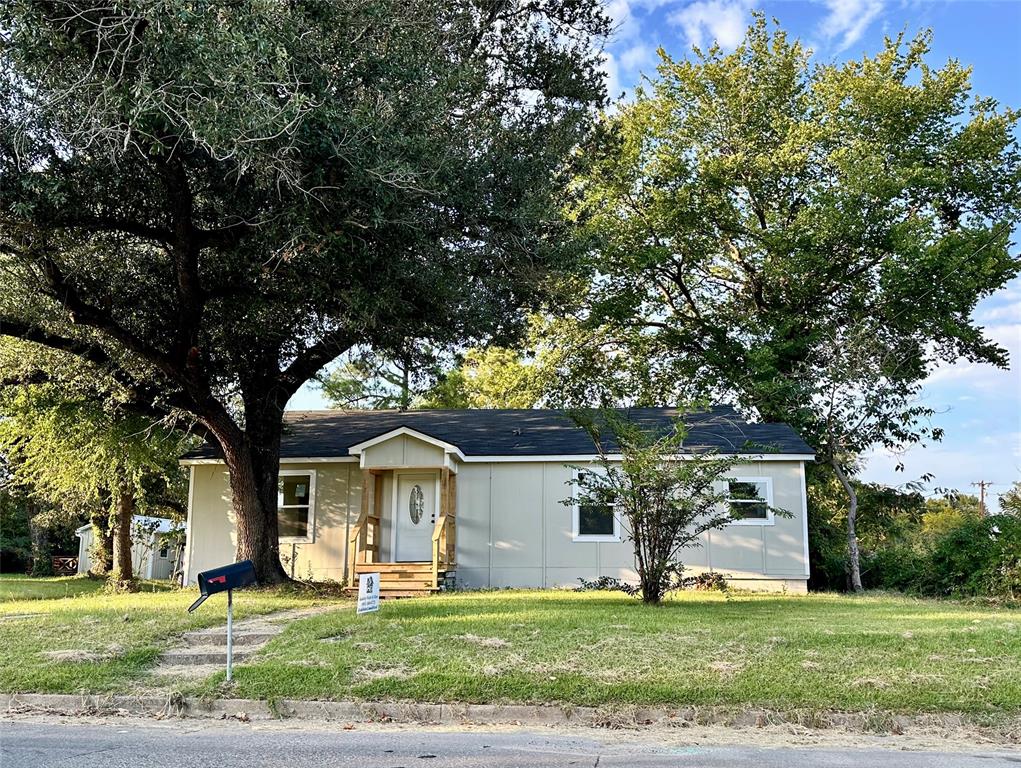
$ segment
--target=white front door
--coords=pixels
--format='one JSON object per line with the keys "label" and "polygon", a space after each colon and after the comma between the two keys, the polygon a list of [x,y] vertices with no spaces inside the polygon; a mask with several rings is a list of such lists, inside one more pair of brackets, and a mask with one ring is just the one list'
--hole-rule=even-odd
{"label": "white front door", "polygon": [[438,481],[438,473],[398,473],[393,511],[395,523],[395,535],[394,562],[413,562],[432,561],[432,534],[438,514],[436,485]]}

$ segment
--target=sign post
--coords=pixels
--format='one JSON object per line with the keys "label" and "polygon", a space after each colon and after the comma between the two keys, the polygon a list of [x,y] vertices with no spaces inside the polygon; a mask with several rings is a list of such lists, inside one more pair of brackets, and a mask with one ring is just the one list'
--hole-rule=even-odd
{"label": "sign post", "polygon": [[366,573],[359,576],[359,586],[356,613],[360,614],[379,610],[379,602],[380,598],[379,593],[379,573]]}
{"label": "sign post", "polygon": [[226,679],[228,683],[232,681],[233,653],[233,643],[232,620],[233,616],[232,603],[232,589],[228,589],[227,594],[227,635],[226,652],[227,656]]}

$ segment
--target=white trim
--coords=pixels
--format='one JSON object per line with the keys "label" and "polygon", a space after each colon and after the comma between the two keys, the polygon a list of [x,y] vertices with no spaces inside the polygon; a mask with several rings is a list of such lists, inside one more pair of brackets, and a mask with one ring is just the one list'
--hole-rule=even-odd
{"label": "white trim", "polygon": [[445,453],[454,455],[463,460],[465,456],[456,445],[443,441],[406,426],[402,426],[357,444],[350,447],[348,452],[353,456],[359,456],[365,448],[371,447],[399,436],[411,436],[423,442],[442,448]]}
{"label": "white trim", "polygon": [[[357,457],[349,456],[341,456],[337,457],[306,457],[284,458],[279,459],[279,464],[328,463],[353,463],[358,461]],[[225,465],[225,460],[216,458],[181,458],[178,463],[183,466],[212,465]]]}
{"label": "white trim", "polygon": [[[434,505],[433,509],[435,518],[439,519],[440,509],[440,471],[434,468],[417,468],[413,469],[399,470],[393,472],[393,482],[391,511],[390,562],[394,563],[401,562],[421,562],[419,561],[399,561],[396,558],[397,523],[400,483],[401,476],[426,475],[434,475]],[[432,524],[435,526],[435,519]]]}
{"label": "white trim", "polygon": [[[617,509],[617,505],[611,505],[614,534],[580,534],[580,506],[578,502],[578,488],[577,484],[578,476],[578,470],[573,468],[572,473],[574,481],[572,485],[572,541],[582,543],[619,543],[623,541],[621,530],[621,521]],[[600,470],[584,470],[594,472]]]}
{"label": "white trim", "polygon": [[[279,470],[279,477],[296,476],[309,476],[309,496],[307,533],[305,537],[285,536],[278,537],[280,543],[294,544],[315,543],[316,525],[316,477],[317,471],[312,469]],[[278,514],[282,505],[278,503]],[[302,505],[290,505],[295,508]]]}
{"label": "white trim", "polygon": [[801,462],[799,466],[799,470],[801,481],[801,502],[803,522],[802,530],[803,536],[805,572],[805,578],[810,577],[810,558],[809,543],[808,520],[807,489],[805,462]]}
{"label": "white trim", "polygon": [[[500,455],[465,455],[455,446],[450,446],[454,449],[446,453],[452,455],[466,463],[478,463],[593,462],[599,461],[602,457],[595,454],[559,454],[518,456]],[[713,458],[753,461],[815,461],[815,454],[717,454]],[[280,464],[359,462],[359,455],[348,456],[280,458]],[[188,459],[179,459],[179,464],[183,466],[204,465],[225,465],[224,459],[208,458]],[[668,458],[675,460],[685,460],[693,458],[690,454],[680,454]],[[621,461],[624,457],[620,454],[609,454],[606,458],[611,461]],[[448,445],[429,437],[427,441],[442,447]],[[451,461],[447,464],[452,471],[456,471],[456,463]],[[429,436],[423,436],[419,439],[424,439]],[[388,469],[397,467],[384,467]]]}
{"label": "white trim", "polygon": [[[511,463],[544,462],[570,463],[575,462],[596,462],[604,458],[596,454],[558,454],[556,455],[537,455],[519,456],[497,455],[469,455],[461,459],[466,463]],[[814,454],[714,454],[712,458],[725,459],[733,459],[747,461],[810,461],[815,459]],[[670,460],[688,460],[695,458],[690,454],[677,454],[666,458]],[[608,454],[605,458],[609,461],[618,462],[623,460],[623,454]]]}
{"label": "white trim", "polygon": [[[189,573],[192,563],[193,538],[192,534],[193,526],[194,508],[195,482],[195,466],[190,466],[189,471],[189,486],[188,501],[185,534],[185,545],[182,565],[182,586],[186,586],[190,583],[189,578]],[[236,519],[233,526],[236,532]]]}
{"label": "white trim", "polygon": [[[727,484],[727,490],[729,495],[729,482],[761,483],[765,485],[766,491],[764,500],[767,505],[767,517],[763,519],[734,519],[727,525],[738,526],[775,526],[775,516],[773,510],[773,482],[771,477],[741,476],[734,476],[723,479]],[[729,496],[727,502],[729,508],[730,501]]]}

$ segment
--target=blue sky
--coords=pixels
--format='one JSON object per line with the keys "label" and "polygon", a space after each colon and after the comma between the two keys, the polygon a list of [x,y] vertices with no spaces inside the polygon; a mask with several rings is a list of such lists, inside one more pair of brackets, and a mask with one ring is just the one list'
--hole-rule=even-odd
{"label": "blue sky", "polygon": [[[820,60],[839,61],[878,51],[885,36],[931,28],[934,34],[930,63],[939,64],[952,57],[973,68],[974,92],[1021,109],[1021,1],[984,2],[973,0],[920,1],[850,0],[793,0],[789,2],[756,2],[752,0],[608,0],[608,8],[618,27],[604,63],[611,92],[631,91],[644,74],[653,74],[660,46],[675,58],[686,56],[692,44],[707,45],[716,39],[726,49],[738,44],[756,9],[779,21],[783,28],[809,45]],[[1009,371],[962,362],[937,369],[927,379],[921,397],[938,412],[933,421],[947,432],[941,444],[913,448],[900,457],[873,452],[861,477],[896,486],[932,473],[930,488],[951,488],[974,493],[971,483],[981,480],[993,481],[992,500],[1021,476],[1021,278],[979,304],[974,320],[995,340],[1010,351],[1012,366]],[[306,386],[291,402],[293,408],[324,407],[320,394]],[[905,465],[903,473],[894,470],[899,461]]]}

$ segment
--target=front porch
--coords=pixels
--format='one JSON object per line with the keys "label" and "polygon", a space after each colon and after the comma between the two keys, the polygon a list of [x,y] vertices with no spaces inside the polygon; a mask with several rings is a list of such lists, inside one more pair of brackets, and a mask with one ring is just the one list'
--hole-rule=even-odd
{"label": "front porch", "polygon": [[456,474],[448,467],[405,467],[396,468],[363,468],[360,516],[350,530],[348,549],[349,590],[357,590],[359,576],[364,573],[380,573],[380,597],[406,597],[427,595],[441,590],[453,575],[456,565]]}

